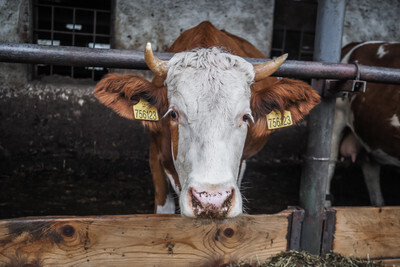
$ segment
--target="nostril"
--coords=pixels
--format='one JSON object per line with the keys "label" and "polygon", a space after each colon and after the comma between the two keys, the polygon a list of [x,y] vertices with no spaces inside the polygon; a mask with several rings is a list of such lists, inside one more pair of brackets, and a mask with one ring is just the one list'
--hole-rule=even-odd
{"label": "nostril", "polygon": [[191,192],[192,194],[193,202],[196,204],[200,205],[205,208],[207,208],[207,206],[211,206],[215,208],[219,209],[224,206],[226,206],[227,202],[231,199],[233,193],[233,189],[228,190],[208,191],[200,191],[202,190],[197,191],[196,189],[192,188]]}
{"label": "nostril", "polygon": [[226,218],[232,207],[232,203],[233,199],[235,193],[233,188],[226,190],[197,190],[194,188],[190,188],[189,191],[191,202],[192,209],[196,217],[201,218],[222,219]]}

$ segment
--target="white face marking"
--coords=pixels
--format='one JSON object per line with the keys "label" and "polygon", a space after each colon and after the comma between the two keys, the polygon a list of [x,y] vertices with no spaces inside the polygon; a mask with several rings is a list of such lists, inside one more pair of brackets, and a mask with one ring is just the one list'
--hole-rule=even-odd
{"label": "white face marking", "polygon": [[377,54],[378,58],[380,58],[380,59],[385,56],[388,52],[389,51],[385,50],[385,45],[383,44],[384,45],[380,45],[378,49]]}
{"label": "white face marking", "polygon": [[175,179],[174,181],[173,176],[166,171],[165,172],[165,173],[167,176],[176,194],[178,195],[180,194],[180,190],[178,186],[175,183]]}
{"label": "white face marking", "polygon": [[398,114],[394,114],[390,119],[390,123],[393,127],[398,128],[400,127],[400,123],[399,118],[397,115]]}
{"label": "white face marking", "polygon": [[237,183],[240,162],[247,133],[247,124],[242,121],[243,114],[250,113],[250,98],[251,94],[250,85],[254,78],[253,66],[242,58],[225,53],[221,53],[217,48],[201,49],[193,52],[177,53],[169,62],[169,70],[166,82],[168,89],[168,97],[170,105],[179,113],[179,121],[174,123],[178,123],[179,135],[177,157],[174,162],[182,188],[180,196],[180,203],[182,214],[189,217],[194,217],[193,210],[189,207],[188,190],[192,188],[200,188],[200,190],[229,190],[233,188],[235,193],[230,212],[227,217],[237,216],[242,213],[242,202]]}

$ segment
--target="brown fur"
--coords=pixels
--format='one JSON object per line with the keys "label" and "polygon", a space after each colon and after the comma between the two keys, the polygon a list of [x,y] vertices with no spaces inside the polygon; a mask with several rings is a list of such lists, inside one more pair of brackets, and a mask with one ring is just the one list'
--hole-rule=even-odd
{"label": "brown fur", "polygon": [[265,134],[266,124],[267,126],[266,114],[269,114],[272,110],[276,109],[282,112],[285,110],[289,110],[292,116],[293,122],[296,123],[316,105],[319,103],[320,99],[319,95],[314,91],[310,91],[310,86],[304,82],[296,80],[286,79],[282,79],[271,86],[255,92],[253,91],[251,99],[251,108],[256,121],[255,125],[251,127],[255,132],[255,136],[261,136]]}
{"label": "brown fur", "polygon": [[178,150],[178,144],[179,136],[178,125],[175,123],[171,123],[170,127],[171,137],[172,149],[173,155],[175,159],[177,158]]}
{"label": "brown fur", "polygon": [[[128,119],[134,120],[133,105],[137,103],[142,98],[146,100],[155,107],[157,107],[159,115],[163,114],[167,111],[168,107],[167,94],[166,87],[157,87],[152,83],[148,81],[143,77],[132,74],[124,74],[110,73],[103,78],[95,87],[94,94],[101,103],[109,107],[119,114],[119,115]],[[144,125],[155,130],[161,125],[157,122],[149,122],[145,121]]]}
{"label": "brown fur", "polygon": [[[351,104],[351,108],[354,114],[354,128],[355,132],[372,150],[379,149],[390,155],[400,159],[400,128],[395,128],[388,123],[390,119],[395,113],[400,119],[400,85],[372,83],[367,83],[367,89],[365,93],[357,95]],[[385,49],[389,52],[381,58],[378,57],[377,50],[382,43],[376,44],[373,43],[364,45],[354,51],[349,58],[349,62],[358,61],[359,64],[383,67],[400,68],[400,43],[390,44],[386,44]]]}
{"label": "brown fur", "polygon": [[287,110],[291,112],[292,118],[294,124],[301,120],[306,113],[307,115],[313,107],[319,103],[320,99],[319,95],[311,89],[309,85],[301,81],[289,79],[282,79],[277,81],[268,87],[262,88],[256,91],[252,90],[251,105],[252,111],[255,118],[255,123],[250,125],[243,154],[243,159],[249,158],[256,154],[265,144],[272,131],[267,129],[267,120],[266,115],[275,109],[279,110],[283,115],[283,111]]}
{"label": "brown fur", "polygon": [[155,195],[155,212],[157,207],[158,206],[163,206],[165,203],[166,197],[169,191],[168,180],[164,171],[158,151],[159,136],[151,134],[151,138],[149,158],[150,167],[152,172],[154,185]]}
{"label": "brown fur", "polygon": [[[244,150],[243,159],[250,157],[259,151],[265,143],[271,131],[266,128],[266,116],[272,109],[291,110],[294,122],[300,120],[314,106],[319,102],[319,97],[311,87],[304,82],[287,79],[279,80],[277,78],[269,77],[252,85],[252,93],[251,106],[256,119],[255,125],[251,123]],[[164,85],[164,79],[158,76],[154,78],[151,84],[142,77],[134,75],[109,74],[96,85],[95,94],[100,102],[111,108],[125,118],[134,119],[132,105],[143,97],[157,108],[161,117],[168,110],[167,89]],[[178,129],[170,123],[169,116],[158,122],[145,122],[144,126],[148,126],[151,135],[150,164],[156,190],[155,205],[164,205],[166,199],[168,186],[164,170],[173,176],[175,184],[180,187],[178,176],[174,167],[171,152],[171,142],[175,158],[178,151]],[[182,33],[168,50],[168,52],[180,52],[197,48],[219,47],[233,54],[244,57],[266,58],[262,53],[247,41],[230,33],[216,29],[210,22],[206,21]]]}
{"label": "brown fur", "polygon": [[221,31],[216,28],[209,21],[204,21],[197,26],[186,31],[181,34],[172,45],[167,52],[178,52],[200,48],[219,47],[233,54],[243,57],[257,57],[266,58],[260,51],[247,41],[242,38],[236,36],[229,33],[225,31]]}

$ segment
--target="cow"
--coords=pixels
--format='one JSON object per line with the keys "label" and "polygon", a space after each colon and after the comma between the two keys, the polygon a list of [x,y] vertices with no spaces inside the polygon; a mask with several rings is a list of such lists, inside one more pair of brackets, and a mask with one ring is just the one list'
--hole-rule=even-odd
{"label": "cow", "polygon": [[[334,173],[335,163],[339,155],[341,159],[350,158],[353,163],[357,161],[361,167],[369,195],[371,204],[375,206],[384,206],[384,201],[380,187],[380,165],[387,165],[400,166],[400,85],[373,83],[367,83],[366,92],[352,94],[348,99],[337,98],[330,159],[329,176],[329,181],[326,194],[330,196],[330,184]],[[381,67],[400,68],[400,43],[392,43],[373,41],[361,43],[352,43],[344,47],[342,51],[342,63],[351,63],[356,62],[360,64]],[[329,199],[326,204],[332,205]]]}
{"label": "cow", "polygon": [[175,203],[172,188],[179,197],[180,212],[184,217],[222,219],[238,216],[243,213],[240,186],[245,168],[245,161],[259,151],[266,142],[272,130],[267,128],[267,115],[274,110],[291,112],[291,120],[296,123],[321,101],[319,95],[305,82],[288,79],[280,79],[269,77],[283,62],[287,55],[254,66],[241,57],[250,57],[265,58],[263,54],[246,40],[215,28],[210,22],[205,21],[181,34],[167,51],[177,53],[168,61],[163,61],[154,56],[150,44],[146,44],[145,55],[146,63],[155,75],[151,83],[141,76],[130,74],[108,74],[97,84],[94,94],[100,102],[109,107],[123,117],[134,120],[135,116],[132,107],[143,99],[156,109],[160,117],[159,121],[143,121],[144,126],[148,127],[150,135],[150,149],[149,160],[155,188],[155,213],[175,213]]}

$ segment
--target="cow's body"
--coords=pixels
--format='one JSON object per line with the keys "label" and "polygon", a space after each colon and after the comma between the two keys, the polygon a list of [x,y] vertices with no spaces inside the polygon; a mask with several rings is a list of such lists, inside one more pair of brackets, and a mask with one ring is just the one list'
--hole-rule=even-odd
{"label": "cow's body", "polygon": [[[242,214],[242,202],[239,188],[245,167],[245,160],[259,151],[265,143],[271,131],[267,129],[265,115],[274,109],[291,111],[294,123],[319,102],[319,97],[306,83],[287,79],[265,78],[253,84],[255,74],[253,66],[240,57],[264,57],[262,53],[245,40],[217,29],[210,22],[204,22],[183,33],[170,48],[169,52],[177,53],[168,63],[167,77],[157,74],[151,83],[139,76],[110,74],[96,85],[95,96],[104,104],[112,108],[122,116],[133,119],[132,105],[140,98],[146,99],[157,108],[161,116],[166,115],[159,122],[143,122],[149,129],[151,138],[150,153],[150,163],[155,189],[155,212],[160,213],[175,213],[175,205],[171,187],[179,197],[181,213],[189,217],[201,217],[220,218],[233,217]],[[161,65],[165,68],[165,63],[154,63],[157,68]],[[219,47],[231,53],[226,53],[214,47]]]}
{"label": "cow's body", "polygon": [[[332,143],[330,175],[332,179],[335,163],[339,153],[342,157],[351,157],[353,162],[358,161],[361,166],[372,204],[378,206],[385,205],[380,188],[380,164],[386,164],[400,166],[400,86],[387,84],[367,83],[366,93],[355,94],[348,99],[338,99],[337,102]],[[368,42],[362,43],[350,44],[343,49],[342,58],[342,63],[352,63],[356,61],[360,64],[381,67],[400,68],[400,43]],[[328,185],[327,194],[331,191]]]}

